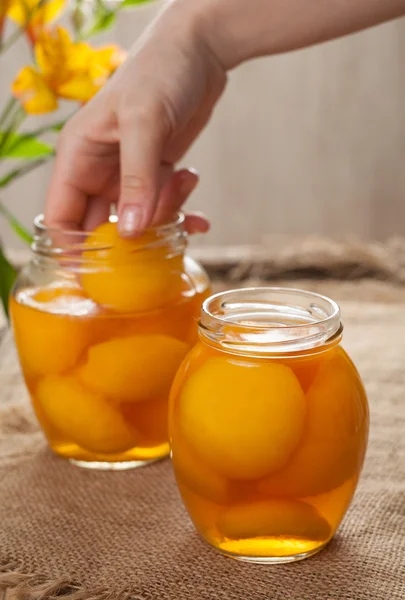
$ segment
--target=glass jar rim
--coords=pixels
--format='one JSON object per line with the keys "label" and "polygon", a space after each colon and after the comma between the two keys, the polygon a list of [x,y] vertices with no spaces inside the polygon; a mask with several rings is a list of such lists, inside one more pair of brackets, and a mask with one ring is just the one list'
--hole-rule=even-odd
{"label": "glass jar rim", "polygon": [[[86,251],[87,255],[96,253],[101,250],[110,250],[113,246],[106,238],[107,236],[101,232],[59,228],[46,225],[44,215],[39,213],[34,220],[34,237],[31,248],[34,253],[51,258],[62,257],[66,254],[75,254]],[[184,226],[185,222],[185,214],[178,211],[170,221],[146,229],[145,233],[153,232],[156,236],[153,240],[131,250],[131,253],[153,249],[171,242],[176,251],[183,251],[186,245],[187,233]],[[93,240],[90,248],[85,242],[90,235]],[[109,217],[109,222],[117,222],[118,217],[114,215]]]}
{"label": "glass jar rim", "polygon": [[294,353],[336,345],[341,339],[343,330],[340,307],[335,301],[321,294],[301,289],[282,287],[251,287],[217,293],[205,300],[202,306],[199,328],[200,335],[208,342],[229,352],[248,355],[256,354],[260,355]]}
{"label": "glass jar rim", "polygon": [[[66,235],[79,236],[100,235],[101,238],[103,234],[96,234],[92,231],[80,229],[64,229],[61,227],[52,227],[45,224],[45,215],[41,213],[34,218],[34,223],[35,233],[42,234],[47,234],[49,235],[53,233]],[[157,233],[162,233],[162,235],[167,231],[169,231],[175,227],[180,227],[184,225],[185,217],[183,212],[179,211],[172,217],[174,218],[166,223],[162,223],[159,225],[155,225],[145,230],[146,231],[153,231]],[[117,222],[119,218],[115,215],[111,215],[109,218],[109,222]]]}

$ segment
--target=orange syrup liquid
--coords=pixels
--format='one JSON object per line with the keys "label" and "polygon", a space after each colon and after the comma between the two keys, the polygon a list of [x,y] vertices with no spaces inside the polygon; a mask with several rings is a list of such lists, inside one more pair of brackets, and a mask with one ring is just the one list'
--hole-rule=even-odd
{"label": "orange syrup liquid", "polygon": [[169,418],[173,465],[183,500],[197,530],[208,543],[228,555],[256,562],[284,562],[303,558],[320,550],[334,535],[351,501],[363,463],[368,433],[368,412],[366,396],[358,373],[343,349],[337,346],[316,353],[306,352],[300,356],[246,357],[228,353],[200,342],[190,354],[178,373],[172,391]]}
{"label": "orange syrup liquid", "polygon": [[17,290],[10,303],[10,307],[16,343],[23,372],[36,414],[52,449],[61,456],[78,461],[92,463],[122,463],[151,461],[168,455],[167,411],[169,391],[178,367],[197,339],[197,323],[202,302],[209,294],[209,284],[206,274],[192,259],[178,255],[170,256],[166,247],[137,252],[140,246],[154,241],[152,232],[146,233],[144,237],[133,241],[119,240],[115,224],[107,223],[99,228],[107,249],[100,250],[97,236],[89,236],[83,256],[86,267],[79,276],[58,275],[52,283]]}

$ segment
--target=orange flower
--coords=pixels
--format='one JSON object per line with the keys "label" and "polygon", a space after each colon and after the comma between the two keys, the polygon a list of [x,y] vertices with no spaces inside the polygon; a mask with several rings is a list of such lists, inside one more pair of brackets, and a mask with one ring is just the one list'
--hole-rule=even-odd
{"label": "orange flower", "polygon": [[5,17],[12,1],[13,0],[0,0],[0,41],[2,37],[3,28]]}
{"label": "orange flower", "polygon": [[0,0],[0,19],[5,16],[8,10],[12,0]]}
{"label": "orange flower", "polygon": [[109,77],[121,63],[125,57],[124,52],[115,46],[111,46],[95,49],[85,42],[73,42],[65,28],[57,27],[52,31],[42,31],[35,45],[36,67],[24,67],[19,73],[12,86],[13,95],[19,99],[27,113],[34,114],[39,114],[55,110],[58,106],[58,97],[83,103],[89,100],[105,83]]}
{"label": "orange flower", "polygon": [[62,11],[65,5],[67,0],[5,0],[8,5],[7,12],[7,16],[21,27],[26,29],[29,37],[33,43],[46,24],[50,23],[56,19]]}
{"label": "orange flower", "polygon": [[10,8],[14,0],[0,0],[0,19],[1,19],[6,16],[6,15]]}

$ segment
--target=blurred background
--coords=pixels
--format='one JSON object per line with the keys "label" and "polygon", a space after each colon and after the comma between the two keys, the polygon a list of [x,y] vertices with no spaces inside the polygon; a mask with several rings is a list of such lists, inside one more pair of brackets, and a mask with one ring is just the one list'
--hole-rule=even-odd
{"label": "blurred background", "polygon": [[[231,74],[228,87],[209,126],[183,162],[199,170],[202,182],[189,203],[190,208],[204,211],[212,219],[212,230],[197,245],[221,246],[257,244],[270,235],[305,236],[313,234],[336,237],[354,237],[366,240],[382,240],[405,233],[405,170],[403,165],[405,154],[405,22],[400,20],[339,41],[287,55],[258,60],[243,66]],[[1,194],[1,199],[27,227],[42,209],[51,167],[47,165],[16,182]],[[93,41],[97,44],[114,41],[127,49],[160,8],[157,2],[120,15],[116,28]],[[26,43],[23,39],[0,63],[0,99],[3,103],[18,68],[30,62]],[[16,249],[22,244],[0,218],[0,237],[7,248]],[[37,116],[35,126],[41,122]]]}

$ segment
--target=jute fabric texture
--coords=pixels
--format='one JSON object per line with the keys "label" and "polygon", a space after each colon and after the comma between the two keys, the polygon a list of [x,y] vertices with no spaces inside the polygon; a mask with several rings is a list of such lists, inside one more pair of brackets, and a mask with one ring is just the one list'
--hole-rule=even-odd
{"label": "jute fabric texture", "polygon": [[305,281],[286,283],[324,292],[341,302],[345,326],[344,345],[356,363],[366,385],[371,407],[371,433],[366,462],[356,497],[334,540],[319,555],[297,564],[281,566],[245,565],[218,555],[197,537],[182,505],[168,460],[145,468],[126,472],[90,472],[70,465],[50,452],[32,414],[20,374],[10,332],[0,331],[0,600],[38,600],[64,597],[70,600],[405,600],[405,301],[402,287],[370,281],[342,283]]}

